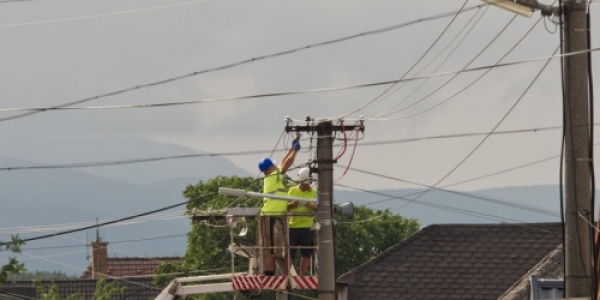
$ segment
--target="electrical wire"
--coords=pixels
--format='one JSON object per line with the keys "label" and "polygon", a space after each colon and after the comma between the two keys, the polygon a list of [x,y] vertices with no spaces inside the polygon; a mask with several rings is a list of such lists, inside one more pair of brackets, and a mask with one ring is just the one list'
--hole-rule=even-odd
{"label": "electrical wire", "polygon": [[[26,226],[15,227],[9,228],[0,228],[0,234],[19,234],[34,233],[51,232],[72,229],[91,225],[96,223],[94,222],[84,222],[82,223],[71,223],[59,225]],[[177,213],[177,215],[172,214],[168,215],[161,215],[141,217],[135,221],[125,222],[121,222],[114,224],[105,226],[107,227],[111,227],[129,225],[146,223],[168,221],[184,218],[188,218],[182,214],[184,213]]]}
{"label": "electrical wire", "polygon": [[457,213],[458,214],[476,217],[483,219],[499,222],[510,221],[508,222],[524,223],[523,221],[515,219],[503,217],[485,213],[478,212],[466,209],[461,209],[449,206],[437,204],[432,203],[416,199],[407,198],[403,196],[396,196],[388,194],[359,188],[345,185],[341,184],[335,184],[335,185],[371,194],[382,196],[390,197],[390,199],[398,200],[402,200],[407,203],[398,208],[391,210],[396,211],[405,206],[412,203],[416,204],[430,207],[445,211]]}
{"label": "electrical wire", "polygon": [[[451,75],[459,73],[475,72],[485,70],[492,68],[505,67],[531,63],[541,61],[546,61],[558,58],[599,51],[599,47],[594,49],[578,51],[560,55],[554,55],[531,59],[470,68],[461,70],[437,73],[425,76],[396,80],[391,80],[352,85],[317,89],[268,93],[248,95],[224,97],[199,100],[154,103],[134,105],[93,106],[91,107],[69,107],[65,106],[57,107],[29,107],[7,108],[0,109],[0,112],[8,112],[23,111],[40,112],[84,110],[96,110],[129,109],[152,108],[187,105],[216,102],[221,102],[273,97],[312,93],[335,91],[351,89],[367,88],[376,86],[392,84],[397,82],[410,81],[424,79],[428,77],[437,77]],[[382,119],[376,119],[362,118],[360,119],[345,119],[348,120],[378,120],[382,121]],[[2,121],[13,117],[0,118],[0,121]]]}
{"label": "electrical wire", "polygon": [[[418,112],[396,118],[390,118],[385,120],[396,120],[419,115],[432,109],[454,98],[468,89],[488,74],[493,69],[491,68],[486,70],[476,78],[458,91],[434,105],[431,106]],[[377,118],[385,117],[396,114],[430,97],[459,76],[459,72],[450,78],[439,87],[412,104],[398,109],[393,109],[389,112],[381,115]],[[539,18],[519,40],[501,57],[496,62],[496,64],[500,64],[504,59],[516,49],[533,30],[540,22],[543,18]],[[516,14],[489,43],[470,61],[465,65],[465,69],[469,66],[493,44],[515,19]]]}
{"label": "electrical wire", "polygon": [[[461,161],[441,178],[433,185],[435,187],[442,183],[446,179],[465,163],[487,140],[491,135],[504,121],[511,113],[514,109],[521,101],[546,68],[552,59],[548,59],[544,65],[521,95],[510,108],[496,124],[490,131],[490,134],[486,135]],[[416,198],[415,200],[419,198],[423,195],[430,191],[432,189],[428,189]],[[555,54],[559,50],[560,46],[555,50]]]}
{"label": "electrical wire", "polygon": [[[379,116],[376,118],[380,118],[396,114],[417,104],[429,98],[438,92],[443,88],[456,79],[461,73],[456,73],[435,89],[419,99],[401,108],[397,108],[400,104],[400,103],[391,109],[390,111]],[[463,68],[464,69],[468,68],[472,64],[501,36],[514,21],[517,17],[515,14],[500,31],[486,44],[484,48],[479,51]],[[453,98],[457,95],[465,91],[468,88],[462,88],[458,92],[447,98],[440,103],[444,103],[449,100]],[[467,87],[471,86],[482,78],[492,69],[488,69],[488,70],[470,83]],[[499,60],[496,62],[499,63],[517,46],[515,45]],[[432,108],[429,108],[423,111],[429,111]],[[441,104],[437,104],[432,107],[436,107]],[[522,41],[522,38],[517,44]]]}
{"label": "electrical wire", "polygon": [[[17,119],[50,110],[63,108],[91,101],[122,94],[136,90],[165,84],[211,72],[223,70],[254,62],[277,57],[309,49],[313,49],[319,47],[346,41],[361,37],[382,33],[399,29],[415,24],[447,17],[456,14],[454,12],[450,13],[445,13],[430,17],[407,22],[391,26],[364,32],[343,37],[323,42],[308,45],[303,47],[295,48],[272,54],[255,57],[237,62],[217,67],[202,70],[174,77],[119,90],[58,105],[42,110],[35,110],[25,113],[7,117],[0,118],[0,122]],[[462,10],[465,12],[481,7],[483,5],[479,5]]]}
{"label": "electrical wire", "polygon": [[[222,157],[237,156],[254,155],[264,153],[273,153],[278,150],[274,149],[254,150],[231,152],[211,153],[182,155],[166,156],[144,158],[124,160],[108,161],[84,162],[61,164],[54,164],[27,166],[0,167],[0,172],[5,171],[30,170],[55,169],[63,169],[86,168],[111,166],[151,162],[167,160],[196,158],[203,157]],[[488,132],[477,132],[473,133],[466,133],[442,135],[418,138],[409,138],[403,139],[385,140],[361,143],[362,146],[388,145],[440,139],[473,137],[491,134]],[[561,129],[563,127],[555,126],[547,127],[499,131],[493,132],[492,135],[525,133],[530,132],[537,132]],[[600,125],[600,123],[595,123],[594,126]]]}
{"label": "electrical wire", "polygon": [[[110,244],[113,245],[130,243],[135,242],[140,242],[158,240],[168,239],[182,237],[188,234],[180,234],[176,235],[170,234],[168,235],[155,237],[136,239],[132,239],[116,241],[111,241]],[[80,244],[76,245],[70,245],[56,246],[34,247],[30,248],[26,247],[20,249],[25,252],[30,251],[48,250],[55,249],[75,248],[80,247],[84,247],[89,246],[86,244]]]}
{"label": "electrical wire", "polygon": [[[352,163],[354,156],[358,143],[358,136],[359,138],[358,132],[355,136],[354,145],[350,159],[348,165],[344,171],[338,178],[334,180],[334,183],[338,181],[345,176]],[[355,131],[358,130],[359,127],[355,127]],[[337,161],[337,157],[335,160]]]}
{"label": "electrical wire", "polygon": [[[171,209],[189,203],[189,201],[185,201],[180,203],[175,204],[162,208],[142,213],[135,215],[122,218],[114,220],[103,222],[93,225],[86,226],[74,229],[67,230],[51,234],[48,234],[30,238],[20,240],[26,242],[44,239],[48,238],[67,234],[86,230],[105,226],[137,218],[144,216],[150,215],[159,212]],[[0,242],[0,246],[6,246],[12,244],[5,242]],[[212,197],[217,194],[213,194],[202,197],[203,200],[209,197]]]}
{"label": "electrical wire", "polygon": [[[213,1],[214,0],[201,0],[199,1],[194,1],[182,3],[152,7],[132,10],[104,13],[92,15],[83,16],[66,18],[47,20],[38,21],[32,22],[19,23],[7,24],[0,24],[0,29],[5,28],[17,27],[33,25],[37,25],[70,21],[104,17],[120,15],[141,12],[145,12],[168,8],[172,8],[177,7],[186,6]],[[25,1],[23,0],[10,0],[13,1]],[[0,1],[1,2],[7,2],[5,1]]]}
{"label": "electrical wire", "polygon": [[[454,22],[458,16],[463,10],[465,6],[468,2],[468,0],[466,0],[461,6],[457,13],[453,17],[451,20],[433,42],[429,47],[420,57],[400,78],[401,79],[405,78],[426,56],[428,54],[444,35]],[[395,83],[392,85],[376,97],[362,106],[342,116],[347,116],[358,112],[364,109],[370,105],[379,101],[391,90],[399,83]],[[419,72],[416,73],[419,74]]]}
{"label": "electrical wire", "polygon": [[[487,5],[484,11],[470,28],[468,31],[454,47],[450,53],[446,57],[443,61],[439,63],[437,67],[433,71],[433,73],[438,72],[441,67],[448,61],[459,47],[464,42],[471,32],[479,22],[490,6]],[[421,83],[417,86],[393,107],[389,111],[393,111],[413,95],[419,90],[428,82],[430,78],[421,81]],[[452,41],[450,41],[446,47],[442,50],[439,53],[430,63],[431,63],[441,55],[446,49],[448,47],[462,34],[463,30],[467,29],[469,24],[474,21],[477,14],[474,14],[471,19],[455,37]],[[416,73],[418,75],[426,68],[431,64],[427,64]],[[392,96],[389,93],[388,96]],[[420,102],[421,100],[416,101]],[[397,92],[397,88],[395,92]],[[382,115],[378,116],[381,117]]]}
{"label": "electrical wire", "polygon": [[[485,197],[468,193],[445,189],[444,187],[437,187],[405,180],[391,176],[378,173],[355,168],[347,168],[352,171],[364,174],[410,184],[426,188],[470,198],[513,208],[536,213],[549,216],[558,217],[560,216],[555,212],[531,206],[520,204],[513,203],[503,200],[496,199],[488,197]],[[402,195],[402,197],[407,197],[421,193],[422,192],[416,192],[408,194]],[[380,203],[385,201],[379,201],[375,203],[369,203],[366,205],[370,205]]]}

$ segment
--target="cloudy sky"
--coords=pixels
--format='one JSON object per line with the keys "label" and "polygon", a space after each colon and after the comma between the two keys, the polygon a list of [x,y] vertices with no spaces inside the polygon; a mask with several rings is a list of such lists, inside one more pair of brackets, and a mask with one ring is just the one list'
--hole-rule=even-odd
{"label": "cloudy sky", "polygon": [[[343,153],[335,170],[336,183],[358,189],[404,188],[436,185],[466,191],[495,187],[558,183],[562,116],[561,79],[559,59],[548,60],[560,44],[559,29],[552,19],[542,18],[539,12],[527,19],[474,0],[362,1],[116,0],[93,1],[83,0],[0,1],[0,66],[0,139],[17,143],[22,151],[0,151],[1,155],[46,164],[125,160],[161,156],[157,152],[131,151],[122,140],[139,139],[181,146],[193,151],[222,154],[250,151],[251,155],[226,155],[235,165],[255,175],[257,159],[288,146],[290,135],[283,134],[286,116],[299,126],[307,116],[352,125],[364,117],[365,132],[359,136],[357,146],[353,133],[347,133],[347,150],[343,152],[343,134],[339,132],[334,155]],[[305,162],[310,155],[310,139],[305,134],[297,163]],[[53,110],[16,118],[32,109],[67,105],[69,109]],[[111,141],[99,149],[86,147],[92,139]],[[49,143],[71,145],[63,151],[49,151]],[[596,47],[597,28],[592,27],[592,48]],[[279,161],[283,152],[275,152],[273,157]],[[589,7],[593,17],[596,2]],[[352,168],[342,177],[346,165]],[[93,167],[82,171],[94,173]],[[112,174],[104,169],[103,177]]]}
{"label": "cloudy sky", "polygon": [[[341,117],[350,125],[364,116],[366,129],[355,148],[351,138],[340,164],[425,185],[448,185],[527,164],[560,154],[560,129],[532,131],[561,125],[560,71],[558,58],[543,67],[560,43],[557,26],[537,13],[529,19],[474,1],[378,1],[375,6],[371,1],[148,1],[39,1],[4,1],[0,31],[5,46],[0,49],[2,102],[1,119],[24,113],[10,108],[54,107],[73,102],[84,102],[70,107],[101,108],[49,111],[1,123],[0,135],[30,140],[29,151],[21,158],[45,164],[76,162],[53,158],[39,141],[50,138],[77,142],[92,138],[140,138],[163,143],[171,143],[210,153],[279,149],[288,146],[278,142],[288,116],[301,126],[306,116],[338,122]],[[553,160],[454,187],[463,190],[502,186],[557,183],[558,159]],[[351,171],[337,182],[365,189],[393,188],[413,185]],[[70,157],[77,162],[142,158],[148,154],[137,152],[121,157],[74,151]],[[267,153],[227,157],[252,174],[256,172],[256,160]],[[458,71],[501,63],[524,62],[514,65],[468,72]],[[126,108],[145,104],[195,102],[184,105]],[[485,136],[494,129],[499,132],[516,130],[525,132]],[[305,162],[309,152],[302,152],[297,162]],[[122,144],[105,144],[106,149],[118,149]],[[408,80],[394,85],[382,83],[400,79]],[[266,97],[251,97],[273,93],[285,95]],[[309,139],[303,139],[304,150],[309,148]],[[465,134],[469,137],[435,138]]]}

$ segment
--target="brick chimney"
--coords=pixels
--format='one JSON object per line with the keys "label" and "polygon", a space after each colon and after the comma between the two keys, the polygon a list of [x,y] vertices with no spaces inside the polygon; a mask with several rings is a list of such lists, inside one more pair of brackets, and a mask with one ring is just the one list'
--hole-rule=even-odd
{"label": "brick chimney", "polygon": [[108,242],[102,242],[101,238],[97,237],[96,241],[91,243],[92,249],[92,271],[91,278],[99,278],[102,276],[106,276],[108,271],[108,259],[107,248]]}

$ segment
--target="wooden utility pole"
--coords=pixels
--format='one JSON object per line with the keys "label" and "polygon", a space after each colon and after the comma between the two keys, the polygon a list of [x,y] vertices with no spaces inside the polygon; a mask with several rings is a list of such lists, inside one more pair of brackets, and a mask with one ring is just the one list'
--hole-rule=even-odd
{"label": "wooden utility pole", "polygon": [[588,73],[589,60],[587,51],[589,48],[587,10],[587,0],[570,0],[564,1],[563,14],[563,53],[568,54],[583,50],[581,54],[568,55],[563,60],[564,93],[563,98],[565,125],[564,150],[565,175],[564,173],[565,189],[565,298],[586,297],[595,297],[594,288],[595,284],[592,272],[592,233],[589,223],[593,223],[593,208],[591,196],[591,176],[590,129]]}
{"label": "wooden utility pole", "polygon": [[543,15],[562,13],[561,21],[563,37],[562,45],[565,56],[562,61],[564,88],[563,92],[564,142],[564,157],[565,171],[563,180],[565,184],[565,243],[564,247],[565,255],[565,299],[582,298],[596,299],[594,288],[597,284],[593,275],[592,233],[593,213],[593,199],[591,199],[591,186],[593,163],[592,158],[590,129],[591,123],[590,113],[589,76],[588,71],[589,65],[589,29],[587,16],[588,0],[564,0],[562,7],[558,8],[538,3],[538,0],[482,0],[488,3],[530,17],[535,9],[541,10]]}

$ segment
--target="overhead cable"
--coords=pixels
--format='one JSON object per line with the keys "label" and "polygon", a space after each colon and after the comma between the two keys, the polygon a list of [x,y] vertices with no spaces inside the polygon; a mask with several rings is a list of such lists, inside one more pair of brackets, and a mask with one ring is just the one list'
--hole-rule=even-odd
{"label": "overhead cable", "polygon": [[[513,203],[507,201],[481,196],[468,193],[451,190],[446,189],[442,187],[436,187],[401,179],[391,176],[381,174],[356,168],[350,167],[349,169],[352,171],[374,176],[402,182],[423,187],[457,195],[496,204],[537,213],[550,216],[557,217],[560,215],[555,212],[531,206],[521,204]],[[403,195],[403,197],[407,197],[421,192],[416,192],[408,195]]]}
{"label": "overhead cable", "polygon": [[[387,116],[393,114],[411,107],[429,98],[436,93],[456,79],[461,73],[456,73],[432,91],[427,94],[419,99],[403,107],[398,109],[402,101],[392,108],[391,108],[389,112],[383,114],[378,117]],[[466,64],[463,69],[467,68],[472,64],[499,38],[514,21],[517,17],[515,14],[496,35],[472,58]],[[471,83],[467,85],[467,88],[471,86],[493,69],[488,69]],[[496,62],[498,63],[502,61],[522,40],[522,39],[514,46],[501,58]],[[442,102],[445,102],[453,98],[460,93],[467,89],[463,88],[457,93]]]}
{"label": "overhead cable", "polygon": [[[257,98],[264,98],[323,92],[372,87],[391,84],[399,82],[417,80],[423,79],[429,77],[438,77],[457,74],[457,73],[481,71],[493,68],[511,66],[541,61],[547,61],[558,58],[586,53],[595,52],[600,50],[600,48],[594,48],[594,49],[579,51],[561,55],[555,55],[531,59],[470,68],[456,71],[452,71],[432,74],[425,76],[396,80],[390,80],[360,84],[316,89],[267,93],[250,95],[224,97],[199,100],[154,103],[134,105],[117,105],[107,106],[75,107],[60,106],[52,107],[32,107],[6,108],[0,109],[0,112],[6,112],[29,111],[31,113],[64,110],[94,110],[117,109],[150,108],[175,106],[205,103],[243,100]],[[13,117],[0,118],[0,121],[2,121]],[[371,120],[368,117],[361,120]]]}
{"label": "overhead cable", "polygon": [[[210,153],[195,154],[153,157],[136,159],[89,162],[85,162],[61,164],[52,164],[29,166],[0,167],[0,171],[34,170],[47,169],[67,169],[82,168],[99,167],[121,165],[152,162],[167,160],[196,158],[201,157],[225,157],[236,156],[253,155],[272,152],[273,154],[274,149],[266,149],[262,150],[253,150],[232,152]],[[439,139],[472,137],[490,134],[488,133],[481,133],[474,133],[454,134],[415,138],[385,140],[361,143],[361,146],[370,146],[396,144]],[[491,135],[504,134],[508,134],[545,131],[561,129],[563,127],[557,126],[545,127],[517,130],[497,131]],[[600,125],[600,123],[595,123],[594,126]]]}
{"label": "overhead cable", "polygon": [[[382,196],[390,197],[390,199],[397,199],[405,201],[408,204],[412,203],[420,205],[427,206],[435,208],[446,211],[454,212],[459,214],[472,216],[498,222],[504,222],[506,221],[522,223],[523,221],[518,220],[510,218],[503,217],[490,214],[473,211],[472,210],[462,209],[444,205],[436,204],[415,199],[407,198],[403,196],[396,196],[388,194],[359,188],[345,185],[341,184],[335,184],[335,185],[359,191]],[[400,208],[392,210],[396,211]]]}
{"label": "overhead cable", "polygon": [[[0,118],[0,121],[6,121],[24,117],[51,109],[63,108],[90,101],[122,94],[136,90],[160,85],[199,75],[206,73],[223,70],[250,63],[258,61],[281,56],[305,50],[337,43],[350,40],[357,38],[399,29],[410,25],[442,18],[454,15],[454,12],[438,15],[378,29],[364,32],[343,37],[323,42],[308,45],[303,47],[295,48],[272,54],[255,57],[226,65],[202,70],[162,80],[157,81],[103,94],[86,98],[79,100],[62,104],[43,110],[35,110],[25,113],[8,117]],[[481,7],[482,4],[462,10],[467,11]]]}
{"label": "overhead cable", "polygon": [[[448,172],[437,181],[432,187],[436,187],[439,185],[459,168],[484,144],[491,135],[506,119],[512,112],[515,108],[521,101],[537,80],[549,64],[552,59],[548,59],[544,65],[539,71],[532,81],[523,92],[521,95],[490,131],[465,157]],[[416,200],[433,189],[430,188],[423,192],[414,199]],[[554,53],[556,53],[561,47],[557,47]]]}
{"label": "overhead cable", "polygon": [[[57,19],[30,22],[7,24],[0,24],[0,29],[4,28],[17,27],[32,25],[37,25],[53,23],[86,19],[104,17],[133,13],[150,11],[168,8],[178,7],[192,5],[212,1],[214,0],[201,0],[199,1],[194,1],[190,2],[167,5],[152,7],[145,8],[132,10],[104,13],[92,15],[73,17]],[[0,3],[4,2],[21,1],[33,1],[31,0],[3,0],[5,1],[0,1]]]}
{"label": "overhead cable", "polygon": [[[431,44],[429,47],[417,60],[399,79],[402,79],[406,77],[425,57],[428,54],[444,35],[454,22],[458,16],[463,10],[465,6],[468,2],[468,0],[466,0],[462,5],[459,10],[454,16],[451,20],[437,37]],[[368,102],[360,107],[350,112],[343,115],[344,117],[358,112],[364,109],[370,105],[383,99],[385,95],[397,85],[395,82],[393,85],[389,87],[372,100]],[[415,73],[419,75],[419,72]],[[479,11],[481,7],[477,10]],[[475,12],[474,16],[477,14]]]}
{"label": "overhead cable", "polygon": [[[57,236],[63,235],[86,230],[105,226],[129,220],[144,216],[153,214],[174,208],[180,206],[185,205],[190,201],[185,201],[180,203],[179,203],[162,208],[146,212],[139,214],[105,222],[101,222],[97,224],[63,231],[55,233],[43,235],[35,237],[23,239],[20,241],[26,242],[44,239]],[[5,246],[12,244],[9,242],[0,242],[0,246]],[[202,198],[206,198],[214,196],[214,194],[213,194],[202,197]]]}

